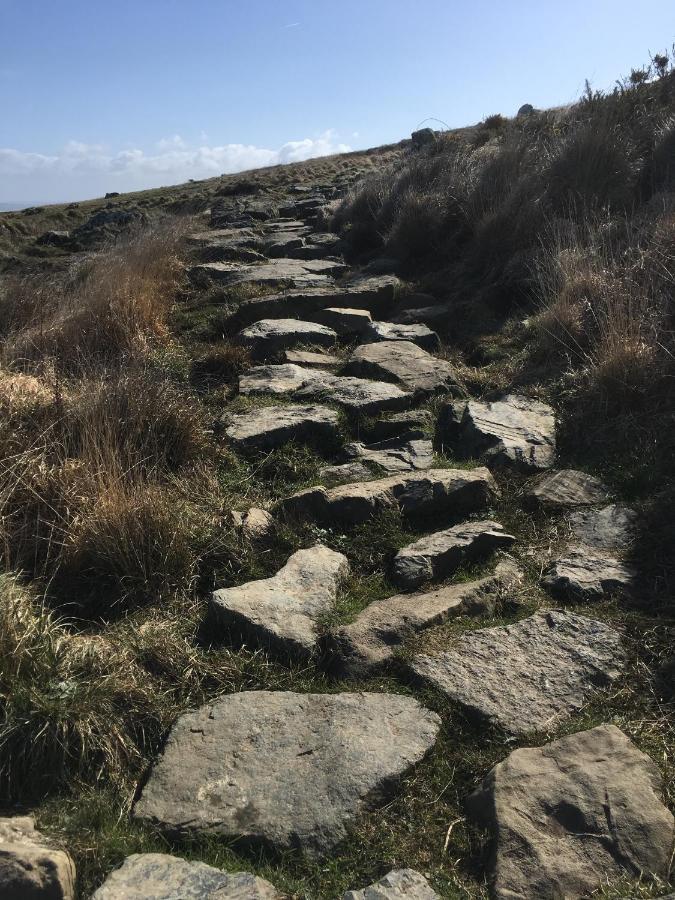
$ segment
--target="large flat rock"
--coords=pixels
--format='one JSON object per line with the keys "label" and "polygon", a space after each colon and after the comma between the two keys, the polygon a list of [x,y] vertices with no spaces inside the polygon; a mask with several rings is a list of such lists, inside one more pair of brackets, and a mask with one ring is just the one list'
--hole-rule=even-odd
{"label": "large flat rock", "polygon": [[455,402],[447,405],[442,414],[441,425],[451,446],[464,457],[484,459],[490,466],[501,466],[527,472],[548,469],[553,465],[555,457],[555,417],[553,409],[549,405],[523,396],[511,394],[499,400],[486,402],[475,400]]}
{"label": "large flat rock", "polygon": [[222,626],[242,632],[256,645],[271,649],[288,657],[305,659],[313,656],[316,650],[319,618],[333,609],[339,585],[349,572],[348,560],[344,555],[318,544],[311,548],[298,551],[291,556],[283,568],[272,577],[249,582],[239,586],[217,590],[211,595],[210,608],[216,622]]}
{"label": "large flat rock", "polygon": [[563,718],[582,707],[597,689],[608,687],[619,675],[625,663],[620,633],[603,623],[562,611],[548,611],[533,615],[512,625],[482,629],[460,635],[449,650],[436,656],[417,655],[410,666],[415,674],[481,718],[515,735],[531,731],[551,729]]}
{"label": "large flat rock", "polygon": [[578,542],[586,546],[599,550],[623,550],[627,549],[635,535],[638,517],[635,510],[620,504],[611,504],[598,509],[584,509],[576,510],[570,515],[569,522],[573,533]]}
{"label": "large flat rock", "polygon": [[327,307],[311,315],[312,320],[328,326],[342,336],[351,336],[363,333],[372,321],[371,314],[368,310],[342,307]]}
{"label": "large flat rock", "polygon": [[514,537],[506,532],[501,524],[490,520],[483,520],[463,523],[426,536],[399,550],[392,563],[391,578],[399,587],[411,590],[428,581],[449,576],[465,563],[479,559],[498,549],[508,549],[514,541]]}
{"label": "large flat rock", "polygon": [[319,441],[333,442],[338,439],[340,432],[338,412],[330,408],[316,405],[288,405],[284,406],[264,406],[231,416],[225,431],[227,437],[234,447],[242,451],[267,450],[277,448],[290,441],[310,442]]}
{"label": "large flat rock", "polygon": [[328,353],[303,350],[286,350],[283,357],[284,362],[298,365],[302,367],[309,368],[329,369],[336,368],[342,363],[338,357]]}
{"label": "large flat rock", "polygon": [[113,871],[93,895],[92,900],[281,900],[281,896],[270,883],[248,872],[229,873],[197,861],[190,861],[164,853],[144,853],[128,856],[119,868]]}
{"label": "large flat rock", "polygon": [[633,568],[606,551],[593,549],[582,545],[576,545],[568,548],[561,557],[554,560],[548,568],[542,580],[542,585],[557,599],[570,601],[597,600],[607,596],[630,593],[636,574]]}
{"label": "large flat rock", "polygon": [[344,449],[346,454],[352,458],[376,465],[388,474],[399,472],[428,469],[432,467],[434,462],[433,442],[428,439],[416,439],[410,440],[391,439],[370,445],[358,442],[347,444]]}
{"label": "large flat rock", "polygon": [[378,342],[365,344],[355,349],[345,369],[346,373],[362,377],[379,378],[397,383],[408,390],[424,394],[430,394],[441,391],[461,391],[454,367],[445,360],[433,356],[423,349],[410,341],[401,340],[395,341],[385,340]]}
{"label": "large flat rock", "polygon": [[391,871],[376,882],[360,890],[350,890],[343,895],[342,900],[438,900],[439,896],[431,887],[426,878],[420,873],[412,869],[400,869]]}
{"label": "large flat rock", "polygon": [[328,854],[345,838],[347,825],[362,812],[382,804],[391,794],[396,780],[422,759],[434,744],[440,725],[439,717],[408,696],[369,693],[303,694],[288,692],[249,691],[232,694],[180,717],[171,730],[162,755],[155,765],[134,809],[134,817],[150,822],[172,834],[199,833],[240,839],[246,844],[269,846],[279,851],[297,849],[314,856]]}
{"label": "large flat rock", "polygon": [[329,636],[328,642],[336,669],[340,674],[352,677],[366,677],[386,665],[396,651],[421,631],[440,624],[457,615],[479,615],[492,613],[499,601],[514,594],[522,580],[522,573],[512,560],[502,560],[496,566],[494,574],[474,581],[444,586],[435,590],[418,594],[400,594],[369,604],[352,623],[342,627]]}
{"label": "large flat rock", "polygon": [[486,468],[474,469],[431,469],[421,472],[405,473],[376,480],[344,485],[328,489],[321,485],[297,493],[282,501],[281,510],[296,516],[306,516],[326,522],[338,522],[342,524],[358,524],[387,509],[398,508],[403,514],[412,517],[465,515],[481,510],[497,495],[497,486]]}
{"label": "large flat rock", "polygon": [[305,260],[281,258],[255,265],[237,265],[226,262],[213,262],[194,266],[189,269],[188,276],[196,285],[207,285],[213,283],[218,283],[231,287],[239,285],[252,284],[271,287],[282,285],[295,289],[320,288],[329,288],[334,285],[333,276],[345,270],[345,264],[336,261],[320,260]]}
{"label": "large flat rock", "polygon": [[376,321],[368,324],[363,333],[363,340],[368,342],[389,341],[409,341],[428,351],[438,351],[440,347],[440,340],[438,334],[430,329],[427,325],[419,323],[408,323],[410,324]]}
{"label": "large flat rock", "polygon": [[500,900],[553,900],[587,897],[606,883],[625,878],[648,880],[653,875],[664,878],[668,869],[674,834],[674,818],[661,801],[662,779],[657,766],[614,725],[605,725],[534,748],[517,749],[495,767],[468,801],[471,815],[495,833],[496,849],[491,866],[492,894]]}
{"label": "large flat rock", "polygon": [[553,511],[560,509],[598,504],[605,502],[609,494],[608,488],[598,479],[580,471],[568,469],[547,473],[536,477],[525,489],[524,496],[526,502],[530,505]]}
{"label": "large flat rock", "polygon": [[324,347],[333,347],[337,341],[337,335],[334,330],[323,325],[300,320],[282,318],[284,319],[263,319],[243,329],[237,336],[238,342],[248,348],[254,359],[265,359],[284,350],[303,344]]}
{"label": "large flat rock", "polygon": [[68,854],[55,846],[35,828],[34,820],[28,816],[0,817],[0,897],[10,900],[42,900],[74,900],[76,875],[74,863]]}
{"label": "large flat rock", "polygon": [[410,405],[413,397],[394,384],[350,377],[341,377],[326,371],[310,369],[292,364],[253,367],[239,379],[239,392],[244,395],[261,394],[290,395],[297,399],[322,399],[333,402],[355,413],[373,414],[386,410],[401,410]]}

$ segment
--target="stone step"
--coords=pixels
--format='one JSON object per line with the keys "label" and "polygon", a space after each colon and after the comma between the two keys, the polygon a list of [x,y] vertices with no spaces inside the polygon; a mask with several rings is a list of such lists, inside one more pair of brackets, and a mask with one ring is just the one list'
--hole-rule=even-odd
{"label": "stone step", "polygon": [[339,357],[326,353],[302,350],[286,350],[283,355],[284,362],[300,366],[305,368],[334,369],[341,365],[342,361]]}
{"label": "stone step", "polygon": [[415,344],[425,350],[434,352],[440,349],[441,343],[438,334],[423,324],[397,324],[390,322],[374,321],[363,331],[362,340],[367,343],[385,341],[407,341]]}
{"label": "stone step", "polygon": [[367,310],[342,307],[327,307],[314,313],[310,313],[307,317],[311,320],[328,326],[333,329],[341,336],[350,336],[362,334],[372,321],[371,313]]}
{"label": "stone step", "polygon": [[240,265],[224,262],[203,263],[192,267],[188,270],[188,277],[196,286],[207,286],[216,283],[231,287],[246,285],[265,287],[273,287],[281,284],[297,289],[320,288],[332,288],[334,284],[333,276],[340,274],[345,271],[345,265],[341,262],[321,260],[301,260],[285,258],[279,258],[256,265]]}
{"label": "stone step", "polygon": [[396,780],[422,759],[434,745],[440,725],[439,717],[408,696],[372,693],[303,694],[286,691],[249,691],[230,694],[178,718],[133,810],[134,818],[148,822],[171,835],[213,835],[280,852],[295,850],[317,858],[332,852],[347,835],[347,828],[359,814],[380,805],[392,795]]}
{"label": "stone step", "polygon": [[400,587],[408,590],[416,588],[428,581],[450,576],[463,564],[483,558],[498,549],[507,550],[516,539],[506,532],[501,524],[490,520],[482,520],[459,524],[444,530],[435,532],[420,539],[398,551],[392,563],[391,580]]}
{"label": "stone step", "polygon": [[211,595],[210,608],[213,619],[219,626],[242,633],[256,646],[268,649],[287,658],[298,660],[310,659],[316,654],[320,618],[333,609],[339,586],[349,572],[347,557],[318,544],[312,548],[298,551],[291,556],[284,567],[272,577],[250,582],[239,586],[217,590]]}
{"label": "stone step", "polygon": [[575,602],[599,600],[614,595],[626,595],[631,594],[638,572],[632,567],[605,550],[596,550],[584,545],[572,545],[550,564],[542,579],[542,585],[558,600]]}
{"label": "stone step", "polygon": [[620,633],[606,624],[566,612],[554,610],[537,613],[512,625],[480,629],[457,636],[450,649],[437,655],[418,655],[413,658],[411,668],[415,675],[481,718],[513,735],[555,729],[561,720],[580,709],[600,688],[606,688],[620,675],[627,662]]}
{"label": "stone step", "polygon": [[340,436],[340,426],[338,413],[334,410],[323,406],[312,406],[287,405],[283,406],[265,406],[227,417],[225,435],[237,450],[245,451],[271,450],[291,441],[337,443]]}
{"label": "stone step", "polygon": [[397,869],[389,872],[379,880],[361,890],[350,890],[343,895],[342,900],[440,900],[439,896],[433,889],[425,877],[420,873],[412,869]]}
{"label": "stone step", "polygon": [[384,341],[366,344],[356,348],[345,367],[345,373],[361,377],[379,378],[399,384],[407,390],[424,395],[445,391],[461,392],[461,388],[454,367],[446,361],[434,356],[410,341],[400,341]]}
{"label": "stone step", "polygon": [[523,496],[526,505],[542,509],[546,511],[554,511],[568,507],[592,505],[601,503],[607,500],[609,493],[608,488],[598,479],[579,471],[567,469],[548,473],[538,476],[529,483],[524,490]]}
{"label": "stone step", "polygon": [[259,360],[268,358],[298,345],[312,345],[329,348],[334,346],[339,338],[336,332],[327,326],[295,319],[263,319],[241,330],[236,338],[238,342],[249,350],[253,358]]}
{"label": "stone step", "polygon": [[408,471],[430,469],[434,463],[433,445],[431,440],[425,439],[402,440],[396,438],[369,445],[358,442],[348,443],[344,448],[345,454],[352,459],[374,464],[389,474]]}

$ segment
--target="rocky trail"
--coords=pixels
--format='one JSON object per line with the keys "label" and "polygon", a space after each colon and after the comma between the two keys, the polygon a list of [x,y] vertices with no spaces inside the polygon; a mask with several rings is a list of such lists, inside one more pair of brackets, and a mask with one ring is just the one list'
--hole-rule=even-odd
{"label": "rocky trail", "polygon": [[[257,200],[229,201],[212,207],[210,224],[189,236],[191,290],[221,304],[223,334],[249,354],[251,364],[238,380],[239,407],[225,411],[218,424],[231,451],[245,458],[307,444],[325,459],[317,483],[237,513],[241,530],[255,544],[280,527],[310,529],[317,541],[295,552],[271,576],[215,590],[209,601],[208,633],[226,646],[259,648],[284,663],[319,668],[330,676],[330,693],[256,690],[227,695],[178,718],[130,813],[166,836],[168,841],[215,835],[253,853],[302,854],[317,860],[339,857],[341,844],[359,817],[394,800],[400,784],[433,750],[444,723],[426,699],[439,696],[480,726],[519,740],[466,799],[466,820],[490,834],[492,852],[479,873],[494,898],[587,898],[610,881],[655,876],[667,884],[675,823],[663,802],[661,772],[614,724],[583,728],[582,710],[621,678],[631,657],[621,628],[588,614],[590,604],[630,595],[636,575],[626,557],[634,525],[634,512],[615,502],[604,484],[583,472],[557,468],[555,410],[537,398],[515,393],[485,399],[467,391],[441,328],[436,298],[415,293],[380,260],[359,271],[346,264],[340,237],[325,230],[323,210],[330,192],[318,190],[277,205]],[[129,856],[94,893],[96,900],[132,898],[271,898],[283,895],[272,883],[247,872],[232,874],[176,855],[151,853]],[[353,561],[321,540],[321,531],[348,536],[355,527],[378,529],[381,515],[398,515],[415,539],[391,550],[381,569],[393,591],[337,622],[334,610]],[[17,882],[34,883],[34,896],[73,897],[73,868],[65,853],[51,849],[27,821],[12,820],[0,832],[1,853],[12,856]],[[434,871],[414,872],[403,864],[372,885],[355,884],[343,898],[436,898]],[[528,535],[518,530],[519,515],[565,522],[562,536],[533,580]],[[401,693],[382,691],[362,682],[384,675],[412,687]],[[465,627],[444,637],[438,627],[453,620]],[[519,514],[502,516],[506,496]]]}

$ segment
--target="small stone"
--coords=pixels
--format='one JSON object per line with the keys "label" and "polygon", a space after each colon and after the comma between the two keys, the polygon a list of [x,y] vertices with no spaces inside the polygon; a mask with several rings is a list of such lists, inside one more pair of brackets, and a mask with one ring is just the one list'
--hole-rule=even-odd
{"label": "small stone", "polygon": [[415,674],[478,716],[514,735],[555,727],[561,719],[580,709],[596,690],[608,687],[619,675],[627,660],[619,633],[603,623],[562,611],[546,611],[507,626],[480,629],[458,636],[451,649],[436,656],[418,655],[410,665]]}
{"label": "small stone", "polygon": [[431,887],[426,878],[418,872],[412,869],[400,869],[391,871],[378,881],[360,890],[350,890],[343,895],[342,900],[438,900],[439,896]]}
{"label": "small stone", "polygon": [[135,818],[145,820],[173,835],[206,834],[241,840],[245,845],[266,846],[276,851],[299,850],[313,857],[329,854],[346,836],[347,828],[357,815],[379,806],[391,796],[397,779],[422,759],[435,743],[440,724],[440,717],[421,706],[417,700],[401,695],[370,693],[304,694],[282,691],[247,691],[230,694],[179,717],[133,811]]}
{"label": "small stone", "polygon": [[542,584],[558,599],[571,601],[596,600],[606,596],[630,593],[636,573],[634,569],[606,552],[591,549],[585,546],[574,546],[567,549],[563,556],[553,561],[542,580]]}
{"label": "small stone", "polygon": [[340,432],[339,418],[337,411],[321,406],[261,406],[232,417],[225,431],[227,437],[238,450],[246,451],[275,449],[292,440],[304,442],[321,441],[332,442],[338,440]]}
{"label": "small stone", "polygon": [[617,504],[612,504],[600,509],[575,511],[570,517],[569,521],[574,535],[580,543],[595,549],[625,550],[629,545],[634,535],[637,523],[637,513],[629,507]]}
{"label": "small stone", "polygon": [[163,853],[130,854],[119,868],[113,871],[93,895],[92,900],[281,900],[281,896],[270,883],[247,872],[229,873],[197,861],[190,861]]}
{"label": "small stone", "polygon": [[307,344],[328,347],[334,346],[337,340],[337,333],[326,326],[294,319],[263,319],[242,330],[237,337],[238,342],[247,348],[255,359],[265,359],[281,351],[295,346],[299,344]]}
{"label": "small stone", "polygon": [[357,442],[346,445],[344,449],[346,454],[354,458],[376,465],[388,473],[427,469],[433,467],[434,457],[432,441],[424,439],[405,441],[391,439],[377,444],[367,445]]}
{"label": "small stone", "polygon": [[536,748],[516,749],[490,772],[479,789],[467,800],[470,815],[495,833],[496,847],[491,866],[492,893],[498,900],[552,900],[587,897],[609,882],[627,878],[666,878],[674,835],[674,818],[661,801],[663,779],[655,763],[613,725],[603,725]]}
{"label": "small stone", "polygon": [[527,502],[534,505],[553,510],[566,507],[591,505],[601,503],[607,499],[609,492],[607,488],[599,479],[576,470],[563,470],[555,472],[547,473],[536,478],[527,488],[524,495]]}
{"label": "small stone", "polygon": [[363,610],[351,624],[344,626],[329,637],[329,645],[339,672],[350,677],[366,677],[385,666],[396,650],[422,630],[438,625],[457,615],[481,615],[493,612],[499,600],[516,592],[523,575],[510,559],[498,563],[494,574],[475,581],[446,586],[421,594],[400,594],[372,603]]}
{"label": "small stone", "polygon": [[400,341],[384,341],[366,344],[356,348],[345,369],[346,373],[368,378],[381,378],[398,383],[408,390],[428,394],[446,390],[460,390],[454,367],[449,363],[428,353],[420,347],[408,341]]}
{"label": "small stone", "polygon": [[371,314],[368,310],[336,307],[328,307],[313,315],[312,319],[332,328],[339,335],[344,336],[362,334],[368,327],[372,320]]}
{"label": "small stone", "polygon": [[430,329],[424,324],[411,323],[407,324],[377,321],[370,323],[364,331],[363,336],[364,341],[372,342],[385,341],[409,341],[428,351],[438,351],[440,347],[440,340],[438,334]]}
{"label": "small stone", "polygon": [[340,365],[341,361],[338,357],[325,353],[301,350],[286,350],[283,356],[285,362],[307,368],[312,368],[327,369],[336,368]]}
{"label": "small stone", "polygon": [[429,535],[397,551],[392,565],[391,578],[399,586],[406,589],[412,589],[430,580],[446,577],[452,574],[463,564],[483,557],[498,549],[508,549],[516,538],[505,532],[499,523],[487,520],[464,523]]}
{"label": "small stone", "polygon": [[272,517],[269,513],[262,509],[252,507],[244,513],[235,510],[231,511],[231,518],[236,529],[242,533],[243,537],[249,540],[260,540],[268,536],[274,525],[274,521]]}
{"label": "small stone", "polygon": [[75,866],[70,856],[64,851],[54,847],[36,828],[32,817],[24,816],[0,818],[0,897],[10,900],[40,900],[75,900]]}

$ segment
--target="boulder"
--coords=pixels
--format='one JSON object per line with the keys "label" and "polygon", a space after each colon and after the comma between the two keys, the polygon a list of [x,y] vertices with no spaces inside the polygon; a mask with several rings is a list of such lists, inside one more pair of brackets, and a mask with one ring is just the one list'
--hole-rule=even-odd
{"label": "boulder", "polygon": [[397,383],[408,390],[425,394],[430,394],[440,391],[459,391],[460,387],[454,367],[449,363],[428,353],[412,342],[402,341],[387,341],[365,344],[356,348],[345,369],[345,373],[368,378],[379,378]]}
{"label": "boulder", "polygon": [[522,574],[513,561],[507,559],[499,562],[493,574],[475,581],[446,586],[420,594],[399,594],[370,604],[350,623],[329,636],[328,643],[336,669],[342,674],[352,677],[367,677],[387,664],[395,652],[422,630],[438,625],[455,616],[491,614],[499,600],[515,594],[522,579]]}
{"label": "boulder", "polygon": [[371,313],[367,310],[344,307],[328,307],[311,315],[312,319],[330,327],[341,336],[348,336],[362,334],[372,321]]}
{"label": "boulder", "polygon": [[267,406],[253,409],[231,417],[225,431],[227,437],[236,449],[244,451],[271,450],[291,441],[311,442],[318,441],[334,442],[338,440],[340,432],[339,417],[337,411],[321,406]]}
{"label": "boulder", "polygon": [[517,115],[519,117],[527,117],[531,115],[536,111],[532,104],[528,103],[524,103],[518,110]]}
{"label": "boulder", "polygon": [[147,821],[172,834],[210,834],[280,851],[296,849],[314,857],[328,854],[345,838],[347,826],[361,813],[380,805],[392,795],[396,780],[422,759],[435,743],[440,724],[439,717],[408,696],[372,693],[302,694],[291,692],[250,691],[231,694],[180,717],[171,730],[164,751],[156,763],[134,809],[135,818]]}
{"label": "boulder", "polygon": [[322,325],[295,319],[263,319],[240,331],[237,337],[238,342],[247,348],[254,359],[265,359],[282,351],[300,344],[306,344],[327,347],[333,347],[337,340],[337,333],[330,328]]}
{"label": "boulder", "polygon": [[536,748],[516,749],[492,770],[467,803],[470,815],[495,834],[496,848],[491,865],[492,893],[498,900],[552,900],[587,897],[615,879],[665,877],[668,869],[674,833],[674,818],[661,801],[662,779],[656,764],[613,725],[603,725]]}
{"label": "boulder", "polygon": [[555,417],[553,409],[545,403],[518,395],[504,396],[501,400],[487,402],[475,400],[446,404],[441,416],[441,428],[452,447],[464,457],[484,459],[490,466],[514,468],[525,472],[546,469],[553,465],[555,456]]}
{"label": "boulder", "polygon": [[210,607],[213,618],[219,625],[245,634],[255,645],[271,649],[283,656],[304,659],[310,658],[315,654],[318,632],[318,620],[333,608],[339,586],[349,572],[349,564],[345,556],[318,544],[311,548],[298,551],[291,556],[283,568],[272,577],[249,582],[238,586],[215,591],[211,596]]}
{"label": "boulder", "polygon": [[274,521],[271,515],[264,510],[255,507],[251,507],[244,513],[234,510],[231,513],[232,522],[235,528],[241,533],[243,537],[249,540],[260,540],[268,536],[272,530],[274,525]]}
{"label": "boulder", "polygon": [[620,674],[626,661],[620,634],[604,623],[561,611],[545,611],[507,626],[486,628],[460,635],[449,650],[434,656],[420,655],[414,657],[411,667],[415,675],[479,717],[513,735],[552,729],[564,718],[581,708],[598,689],[608,687]]}
{"label": "boulder", "polygon": [[596,549],[625,550],[630,544],[634,536],[638,517],[636,512],[627,506],[616,504],[611,504],[600,509],[584,510],[577,510],[570,516],[569,520],[572,531],[577,540],[584,545]]}
{"label": "boulder", "polygon": [[557,599],[571,601],[590,601],[613,595],[630,593],[636,573],[634,569],[606,552],[579,545],[568,548],[563,555],[551,563],[542,580],[542,584]]}
{"label": "boulder", "polygon": [[425,877],[413,869],[399,869],[391,871],[376,882],[360,890],[350,890],[343,895],[342,900],[439,900],[439,895],[433,890]]}
{"label": "boulder", "polygon": [[428,351],[438,351],[440,347],[440,340],[438,334],[430,329],[424,324],[413,323],[409,324],[401,324],[376,321],[369,324],[363,332],[362,338],[364,342],[393,341],[409,341]]}
{"label": "boulder", "polygon": [[71,230],[71,246],[75,249],[87,250],[99,248],[109,241],[116,240],[125,235],[129,235],[148,224],[148,219],[142,211],[136,208],[126,208],[115,207],[108,209],[101,209],[94,213],[88,220]]}
{"label": "boulder", "polygon": [[319,352],[300,350],[286,350],[283,356],[285,362],[307,368],[336,368],[342,362],[339,358],[330,354]]}
{"label": "boulder", "polygon": [[398,508],[403,514],[412,517],[464,515],[483,509],[497,494],[497,486],[486,468],[471,469],[434,469],[391,476],[376,480],[344,485],[329,489],[319,486],[299,492],[281,502],[281,511],[297,516],[307,516],[326,522],[350,525],[362,523],[386,509]]}
{"label": "boulder", "polygon": [[190,861],[163,853],[142,853],[128,856],[119,868],[113,871],[93,895],[92,900],[281,900],[281,896],[270,883],[248,872],[229,873],[197,861]]}
{"label": "boulder", "polygon": [[358,442],[347,444],[344,449],[346,454],[351,457],[377,466],[390,474],[407,471],[428,469],[432,467],[434,462],[434,457],[432,441],[427,439],[416,439],[407,441],[394,438],[389,440],[370,445],[366,445]]}
{"label": "boulder", "polygon": [[562,470],[543,474],[537,477],[526,487],[524,494],[525,501],[529,505],[552,511],[568,507],[593,505],[606,501],[609,492],[607,487],[598,479],[585,473],[574,470]]}
{"label": "boulder", "polygon": [[435,143],[437,138],[436,133],[431,127],[426,127],[412,132],[411,137],[411,141],[415,147],[423,147]]}
{"label": "boulder", "polygon": [[10,900],[41,900],[75,900],[75,866],[70,856],[64,851],[53,846],[35,827],[34,820],[26,815],[0,819],[0,897]]}

